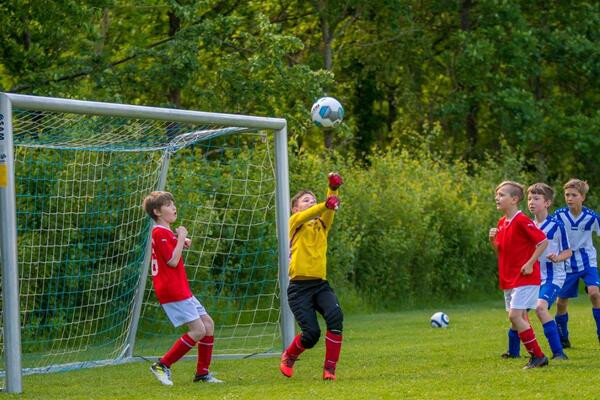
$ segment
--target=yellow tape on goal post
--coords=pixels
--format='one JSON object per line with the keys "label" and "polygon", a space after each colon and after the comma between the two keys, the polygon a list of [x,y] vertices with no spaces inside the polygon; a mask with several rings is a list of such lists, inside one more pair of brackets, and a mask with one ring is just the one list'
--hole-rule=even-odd
{"label": "yellow tape on goal post", "polygon": [[2,188],[7,186],[8,182],[8,169],[6,164],[2,163],[0,163],[0,187]]}

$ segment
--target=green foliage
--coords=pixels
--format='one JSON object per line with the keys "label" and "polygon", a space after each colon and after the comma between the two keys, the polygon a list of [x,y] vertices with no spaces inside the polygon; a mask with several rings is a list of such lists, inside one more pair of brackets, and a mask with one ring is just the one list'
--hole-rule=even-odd
{"label": "green foliage", "polygon": [[329,241],[328,274],[340,292],[348,291],[368,300],[372,308],[395,308],[428,303],[433,299],[455,300],[494,290],[497,286],[497,269],[495,256],[488,243],[487,235],[489,228],[495,225],[500,215],[495,209],[493,197],[496,184],[507,178],[529,182],[520,172],[520,162],[509,155],[501,164],[492,160],[468,166],[461,161],[447,162],[423,148],[412,153],[394,147],[382,152],[374,152],[367,159],[371,167],[365,168],[351,159],[333,156],[325,160],[306,154],[298,156],[291,164],[293,188],[292,194],[302,188],[325,189],[327,171],[339,170],[346,182],[341,191],[342,205],[337,214]]}
{"label": "green foliage", "polygon": [[[97,0],[44,3],[12,0],[0,4],[0,39],[3,44],[0,60],[0,89],[7,91],[215,111],[286,117],[291,137],[304,151],[313,152],[324,147],[363,158],[374,147],[384,149],[398,140],[406,130],[427,134],[428,127],[438,123],[442,133],[433,145],[451,158],[481,162],[507,144],[527,160],[523,169],[538,173],[543,180],[564,180],[576,174],[589,180],[594,186],[600,183],[595,155],[600,149],[599,81],[600,4],[585,2],[465,1],[459,2],[382,0],[246,1],[217,0],[189,1],[160,0],[147,5],[131,1]],[[309,110],[313,101],[325,94],[337,96],[347,109],[344,135],[309,129]]]}

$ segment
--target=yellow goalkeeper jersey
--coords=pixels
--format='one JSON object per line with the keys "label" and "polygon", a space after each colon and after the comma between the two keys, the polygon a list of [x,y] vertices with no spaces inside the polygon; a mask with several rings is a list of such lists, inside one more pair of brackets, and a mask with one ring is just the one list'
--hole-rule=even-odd
{"label": "yellow goalkeeper jersey", "polygon": [[[327,237],[334,219],[335,211],[326,208],[324,201],[315,205],[303,211],[293,214],[289,220],[290,252],[289,275],[290,279],[321,279],[326,280],[326,267]],[[327,198],[331,195],[337,195],[337,191],[327,189]]]}

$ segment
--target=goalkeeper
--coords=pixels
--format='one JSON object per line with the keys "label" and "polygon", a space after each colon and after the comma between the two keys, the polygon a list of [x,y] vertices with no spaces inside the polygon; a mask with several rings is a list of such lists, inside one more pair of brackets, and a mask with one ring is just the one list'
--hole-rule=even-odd
{"label": "goalkeeper", "polygon": [[290,256],[289,271],[290,281],[287,292],[289,305],[302,331],[282,354],[279,370],[287,377],[292,377],[294,363],[302,352],[313,347],[318,341],[321,334],[316,313],[317,311],[324,317],[327,327],[325,346],[326,351],[323,375],[323,380],[336,380],[335,371],[341,348],[342,340],[343,316],[337,297],[326,279],[326,266],[327,236],[331,228],[335,213],[340,203],[337,192],[343,181],[338,173],[330,173],[328,177],[329,185],[326,201],[317,204],[316,197],[311,191],[303,190],[296,194],[291,201],[292,215],[289,221],[290,243]]}

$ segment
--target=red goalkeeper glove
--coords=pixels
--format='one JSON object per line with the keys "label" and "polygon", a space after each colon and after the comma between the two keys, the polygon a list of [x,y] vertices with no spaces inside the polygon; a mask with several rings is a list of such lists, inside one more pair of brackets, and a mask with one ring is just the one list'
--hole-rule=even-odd
{"label": "red goalkeeper glove", "polygon": [[328,176],[329,186],[331,190],[336,190],[343,184],[343,180],[341,176],[338,173],[332,172],[328,174]]}
{"label": "red goalkeeper glove", "polygon": [[325,203],[326,208],[333,210],[337,210],[340,204],[340,199],[336,196],[333,195],[328,197]]}

